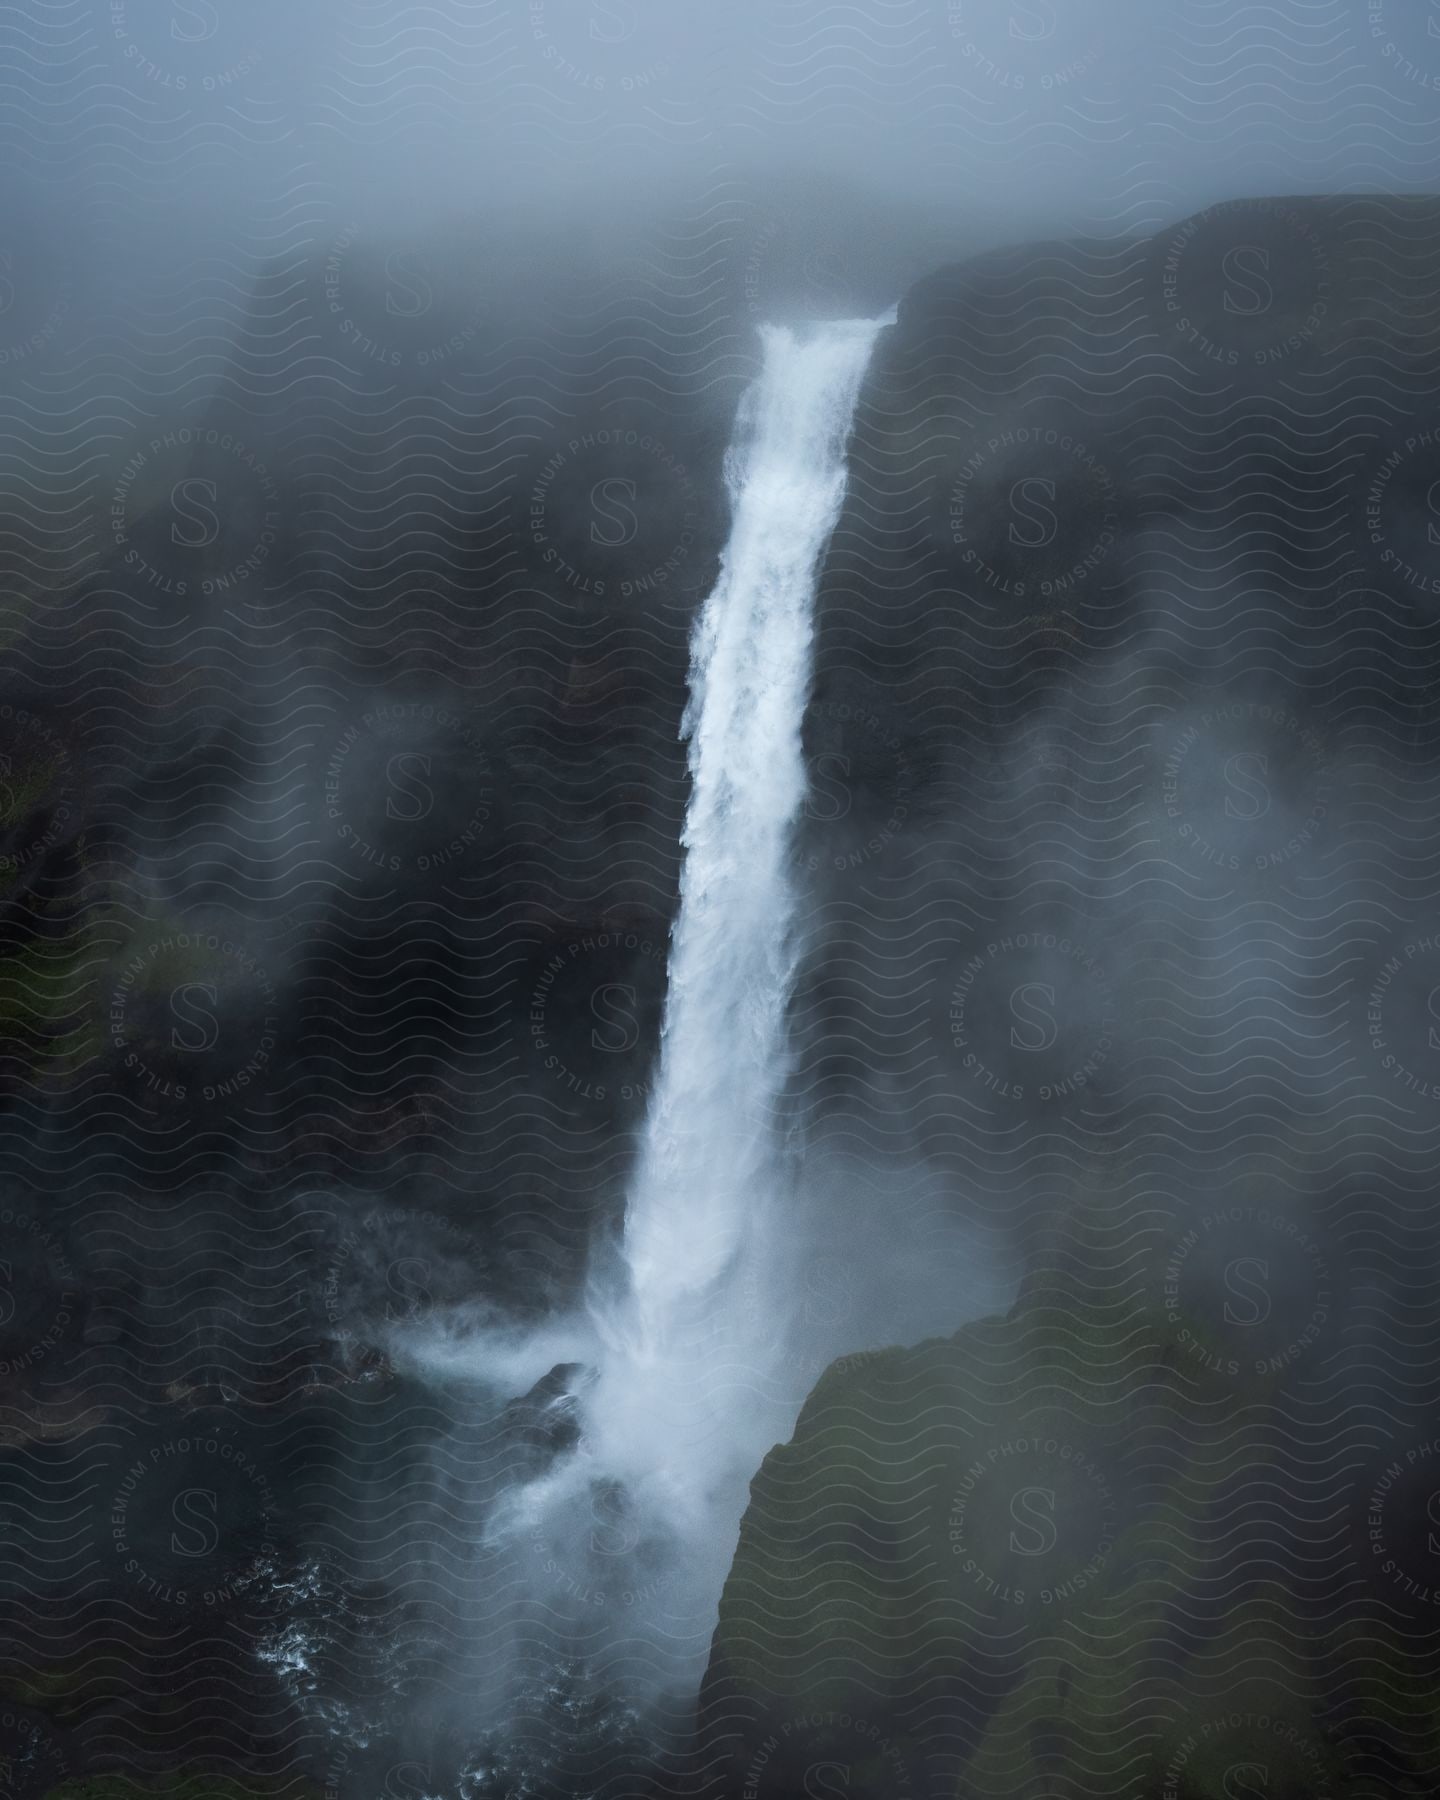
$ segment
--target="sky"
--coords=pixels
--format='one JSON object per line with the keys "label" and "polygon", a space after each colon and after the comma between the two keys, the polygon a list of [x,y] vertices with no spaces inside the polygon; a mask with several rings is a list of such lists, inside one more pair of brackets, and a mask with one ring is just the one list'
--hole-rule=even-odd
{"label": "sky", "polygon": [[733,178],[785,193],[818,172],[848,193],[850,226],[897,206],[939,217],[957,247],[1063,229],[1142,230],[1232,194],[1426,187],[1434,178],[1431,122],[1440,92],[1440,10],[1429,0],[1287,0],[1263,8],[1222,0],[767,0],[689,6],[673,0],[436,0],[400,7],[383,0],[249,0],[241,7],[210,0],[32,0],[8,11],[0,46],[9,75],[0,128],[14,214],[69,226],[107,269],[224,243],[241,267],[300,216],[333,211],[375,227],[505,216],[591,240],[624,231],[626,219],[696,206]]}

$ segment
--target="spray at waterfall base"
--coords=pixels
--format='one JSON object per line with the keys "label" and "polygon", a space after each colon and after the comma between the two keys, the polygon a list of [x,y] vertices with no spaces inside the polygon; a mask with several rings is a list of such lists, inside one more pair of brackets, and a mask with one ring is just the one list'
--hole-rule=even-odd
{"label": "spray at waterfall base", "polygon": [[[695,627],[687,716],[692,787],[659,1059],[620,1242],[602,1247],[592,1262],[585,1315],[552,1327],[529,1348],[533,1383],[514,1409],[530,1468],[493,1510],[486,1542],[523,1560],[525,1584],[544,1613],[704,1620],[712,1616],[754,1470],[804,1400],[785,1364],[791,1329],[756,1325],[785,1318],[789,1260],[772,1252],[796,1223],[774,1122],[791,1068],[786,1026],[797,961],[795,831],[807,789],[801,730],[810,688],[814,593],[820,562],[843,505],[851,418],[872,349],[887,319],[821,325],[807,335],[767,328],[762,373],[743,399],[726,471],[734,517],[718,580]],[[513,1337],[500,1348],[484,1339],[470,1357],[473,1372],[494,1384],[529,1361]]]}

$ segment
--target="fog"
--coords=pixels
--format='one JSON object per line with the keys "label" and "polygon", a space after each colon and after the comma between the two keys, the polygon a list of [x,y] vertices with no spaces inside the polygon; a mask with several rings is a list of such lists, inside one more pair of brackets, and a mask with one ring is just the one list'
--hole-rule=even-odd
{"label": "fog", "polygon": [[[1201,1253],[1173,1256],[1196,1314],[1279,1245],[1270,1351],[1309,1357],[1315,1234],[1328,1314],[1388,1354],[1399,1256],[1430,1254],[1424,1052],[1431,864],[1429,619],[1387,612],[1374,592],[1426,553],[1428,464],[1411,455],[1383,501],[1388,563],[1360,542],[1337,469],[1401,420],[1434,287],[1405,217],[1377,260],[1302,226],[1268,262],[1294,341],[1245,303],[1231,322],[1270,448],[1236,450],[1228,394],[1154,311],[1154,281],[1124,246],[1223,199],[1433,191],[1440,46],[1433,10],[1396,0],[1234,7],[1207,0],[735,0],[439,0],[81,0],[18,9],[1,26],[0,352],[7,969],[15,993],[0,1152],[36,1280],[19,1313],[61,1459],[21,1473],[15,1510],[44,1553],[10,1578],[36,1668],[61,1662],[73,1628],[166,1699],[170,1655],[210,1657],[226,1597],[251,1609],[163,1739],[305,1771],[336,1797],[534,1791],[463,1784],[507,1734],[547,1744],[557,1673],[660,1710],[646,1731],[684,1738],[746,1503],[827,1367],[1004,1312],[1038,1270],[1131,1299],[1161,1265],[1135,1261],[1205,1219]],[[706,888],[795,931],[766,1004],[711,995],[684,1092],[717,1115],[687,1164],[659,1161],[646,1190],[666,1331],[642,1345],[615,1292],[652,1109],[694,786],[682,736],[691,630],[731,530],[737,406],[759,368],[764,325],[873,317],[913,304],[861,388],[845,498],[779,734],[801,816],[760,883],[727,839]],[[1024,267],[912,304],[916,282],[993,248],[1054,239]],[[725,1114],[738,1042],[768,1003],[777,1040],[748,1113]],[[155,1486],[122,1566],[105,1506],[143,1456]],[[1362,974],[1392,1048],[1386,1073],[1340,1016]],[[1316,375],[1322,306],[1358,384],[1335,406]],[[1013,444],[1053,400],[1067,449],[1032,467]],[[241,1550],[190,1566],[200,1492]],[[94,1766],[130,1768],[145,1733],[118,1707]],[[782,759],[743,717],[724,767]],[[1096,1278],[1082,1241],[1098,1219],[1120,1248]],[[736,1149],[756,1108],[770,1112],[759,1171]],[[1376,1263],[1329,1282],[1374,1224]],[[91,1503],[98,1561],[67,1565]],[[763,537],[795,530],[784,482]],[[637,1719],[597,1724],[602,1763]],[[1359,1416],[1376,1397],[1364,1371],[1343,1394]]]}
{"label": "fog", "polygon": [[85,278],[153,294],[204,253],[241,284],[262,259],[335,214],[379,235],[502,226],[574,234],[568,255],[577,268],[673,214],[701,216],[734,187],[792,206],[821,177],[840,236],[896,208],[945,223],[955,249],[1052,231],[1139,229],[1235,194],[1423,187],[1434,93],[1424,7],[1298,4],[1227,12],[1193,0],[1159,5],[1117,0],[894,0],[859,7],[741,1],[721,7],[677,7],[664,0],[454,0],[414,8],[260,0],[239,10],[197,0],[100,0],[68,10],[18,9],[5,29],[12,77],[3,125],[23,274],[32,256],[29,233],[62,233]]}

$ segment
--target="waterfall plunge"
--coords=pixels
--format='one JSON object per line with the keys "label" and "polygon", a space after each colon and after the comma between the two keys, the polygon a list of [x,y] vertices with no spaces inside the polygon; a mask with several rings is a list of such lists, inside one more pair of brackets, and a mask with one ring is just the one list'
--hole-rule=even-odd
{"label": "waterfall plunge", "polygon": [[740,1261],[763,1241],[776,1167],[775,1112],[788,1072],[785,1020],[795,969],[792,835],[806,791],[800,731],[810,679],[814,592],[819,564],[844,502],[846,445],[857,397],[876,338],[892,316],[823,324],[806,334],[766,327],[763,370],[742,401],[726,471],[734,518],[719,577],[696,627],[686,721],[693,784],[683,837],[685,856],[657,1078],[627,1207],[621,1268],[592,1283],[591,1313],[604,1350],[585,1408],[595,1464],[650,1495],[683,1538],[714,1496],[707,1490],[726,1462],[750,1450],[732,1426],[765,1362],[764,1345],[728,1334],[741,1366],[722,1360],[716,1314],[726,1312]]}
{"label": "waterfall plunge", "polygon": [[485,1544],[511,1550],[529,1568],[519,1591],[538,1609],[516,1642],[577,1644],[589,1654],[610,1641],[632,1684],[649,1665],[657,1687],[701,1666],[750,1479],[768,1446],[791,1427],[799,1397],[781,1376],[786,1350],[787,1211],[773,1204],[782,1180],[775,1121],[789,1070],[785,1028],[796,960],[793,833],[806,791],[800,732],[810,679],[814,592],[820,563],[844,500],[849,426],[873,345],[894,316],[763,331],[763,371],[743,398],[726,470],[734,517],[719,577],[696,626],[686,720],[693,782],[658,1070],[620,1240],[593,1261],[585,1314],[527,1334],[500,1331],[426,1357],[433,1368],[462,1367],[511,1394],[540,1378],[532,1402],[555,1425],[557,1450],[545,1471],[510,1489],[491,1514]]}

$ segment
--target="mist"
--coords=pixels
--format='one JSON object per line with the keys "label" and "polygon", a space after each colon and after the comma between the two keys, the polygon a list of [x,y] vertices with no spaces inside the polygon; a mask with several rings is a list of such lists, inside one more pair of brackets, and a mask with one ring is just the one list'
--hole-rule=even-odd
{"label": "mist", "polygon": [[[8,30],[17,85],[6,123],[13,184],[9,224],[21,277],[48,277],[61,260],[73,285],[66,338],[73,346],[148,315],[184,325],[189,379],[203,371],[202,321],[221,331],[236,297],[274,256],[354,230],[390,251],[438,234],[472,243],[505,287],[520,279],[525,242],[548,273],[654,259],[657,228],[678,250],[734,199],[805,221],[848,271],[876,253],[856,218],[944,231],[951,253],[1052,234],[1149,229],[1219,199],[1266,193],[1422,190],[1427,182],[1426,20],[1395,7],[1238,13],[1223,31],[1208,7],[1085,0],[1064,7],[985,0],[912,0],[855,11],[745,4],[677,13],[654,0],[439,5],[420,14],[334,5],[300,11],[266,0],[233,19],[207,0],[175,5],[118,3],[69,20],[21,11]],[[231,290],[184,289],[186,268]],[[564,310],[568,296],[547,278],[547,299]]]}
{"label": "mist", "polygon": [[[1369,1550],[1335,1577],[1336,1498],[1392,1459],[1421,1481],[1432,1409],[1435,795],[1435,19],[1425,6],[926,0],[679,7],[671,0],[320,1],[104,0],[8,16],[0,267],[5,693],[0,698],[2,1512],[12,1539],[0,1734],[24,1800],[72,1800],[66,1782],[244,1777],[270,1800],[523,1796],[1021,1791],[996,1742],[1065,1743],[1042,1772],[1083,1792],[1189,1793],[1077,1650],[1047,1662],[1063,1631],[1143,1646],[1147,1605],[1094,1571],[1169,1566],[1174,1642],[1112,1686],[1136,1709],[1171,1678],[1208,1695],[1184,1646],[1271,1581],[1285,1629],[1353,1627],[1398,1693],[1425,1649]],[[1074,1615],[994,1601],[1035,1574],[1014,1506],[1067,1492],[1050,1471],[1004,1497],[977,1596],[945,1588],[948,1473],[1069,1406],[1115,1510]],[[1263,1670],[1337,1741],[1385,1707],[1281,1643]],[[867,357],[836,371],[812,439],[786,436],[816,393],[773,380],[778,347],[850,346],[863,328]],[[1258,1443],[1234,1489],[1196,1499],[1154,1472]],[[1408,1489],[1395,1563],[1424,1588],[1429,1491]],[[1356,1755],[1379,1792],[1440,1769],[1371,1746]],[[746,482],[768,393],[774,463]],[[1140,1745],[1119,1774],[1083,1732]]]}

